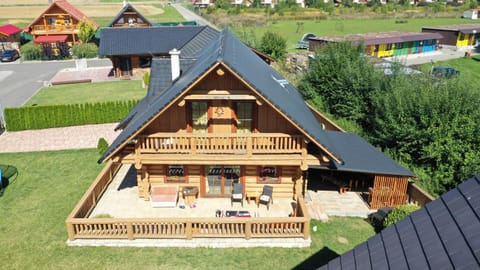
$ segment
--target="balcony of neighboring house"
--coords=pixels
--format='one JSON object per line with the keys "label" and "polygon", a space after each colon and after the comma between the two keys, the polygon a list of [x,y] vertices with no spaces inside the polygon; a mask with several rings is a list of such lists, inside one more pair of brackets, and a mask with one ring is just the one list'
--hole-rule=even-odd
{"label": "balcony of neighboring house", "polygon": [[79,25],[77,24],[56,24],[52,25],[34,25],[31,34],[34,35],[42,35],[51,33],[58,34],[67,34],[78,33],[79,29]]}

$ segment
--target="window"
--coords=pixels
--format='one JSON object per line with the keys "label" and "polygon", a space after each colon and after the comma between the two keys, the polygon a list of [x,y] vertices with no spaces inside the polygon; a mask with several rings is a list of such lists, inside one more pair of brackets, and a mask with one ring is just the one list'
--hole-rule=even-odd
{"label": "window", "polygon": [[281,183],[280,175],[279,170],[280,169],[275,166],[261,166],[263,167],[259,167],[259,172],[258,183],[268,184],[272,184]]}
{"label": "window", "polygon": [[208,131],[208,103],[206,102],[193,102],[191,103],[192,111],[192,129],[193,133],[207,133]]}
{"label": "window", "polygon": [[184,170],[184,166],[180,165],[168,165],[170,166],[166,166],[166,182],[185,183],[187,182],[187,178],[185,168]]}
{"label": "window", "polygon": [[238,102],[236,104],[237,126],[237,133],[249,133],[252,131],[253,125],[253,112],[254,104],[250,102]]}
{"label": "window", "polygon": [[389,51],[387,50],[392,50],[392,45],[393,44],[390,43],[386,44],[386,50]]}
{"label": "window", "polygon": [[395,49],[403,49],[403,43],[396,43],[395,45]]}
{"label": "window", "polygon": [[459,33],[459,40],[464,40],[465,38],[465,34],[463,33]]}

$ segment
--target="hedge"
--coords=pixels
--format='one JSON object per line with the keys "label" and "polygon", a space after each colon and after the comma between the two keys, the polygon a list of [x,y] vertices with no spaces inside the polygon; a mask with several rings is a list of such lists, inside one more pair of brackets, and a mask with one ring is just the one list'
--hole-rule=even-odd
{"label": "hedge", "polygon": [[120,121],[127,115],[139,100],[129,100],[127,101],[114,101],[98,103],[75,104],[42,106],[38,106],[11,108],[5,108],[4,115],[5,113],[6,130],[13,131],[50,128],[92,124],[111,123]]}

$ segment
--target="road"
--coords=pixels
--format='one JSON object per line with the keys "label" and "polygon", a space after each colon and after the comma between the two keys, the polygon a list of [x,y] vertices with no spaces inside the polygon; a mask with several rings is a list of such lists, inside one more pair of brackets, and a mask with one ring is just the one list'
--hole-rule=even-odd
{"label": "road", "polygon": [[[3,108],[8,107],[16,107],[21,106],[27,102],[42,87],[47,84],[50,80],[59,70],[67,68],[75,68],[75,60],[61,61],[36,61],[22,62],[19,60],[13,63],[0,63],[0,104]],[[111,63],[109,59],[94,59],[87,61],[88,67],[111,66]]]}
{"label": "road", "polygon": [[207,25],[215,29],[219,30],[216,26],[212,24],[200,16],[199,16],[193,12],[184,7],[180,4],[173,4],[173,6],[187,21],[196,21],[198,25],[204,26],[202,25]]}

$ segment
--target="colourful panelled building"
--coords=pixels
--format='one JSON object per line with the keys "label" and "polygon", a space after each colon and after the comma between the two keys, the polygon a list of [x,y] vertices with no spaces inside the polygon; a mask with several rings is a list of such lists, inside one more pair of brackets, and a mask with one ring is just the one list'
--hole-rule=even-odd
{"label": "colourful panelled building", "polygon": [[384,32],[346,35],[342,36],[316,37],[309,38],[309,50],[314,51],[317,46],[330,42],[351,42],[354,44],[358,44],[362,43],[366,46],[366,54],[380,58],[413,54],[431,52],[437,50],[439,41],[442,37],[442,35],[438,33],[428,33],[393,31],[391,32]]}
{"label": "colourful panelled building", "polygon": [[462,25],[455,25],[432,27],[422,27],[422,33],[438,33],[444,37],[440,40],[440,44],[445,45],[456,46],[460,48],[470,46],[474,46],[477,39],[478,39],[480,32],[480,24],[466,24]]}

